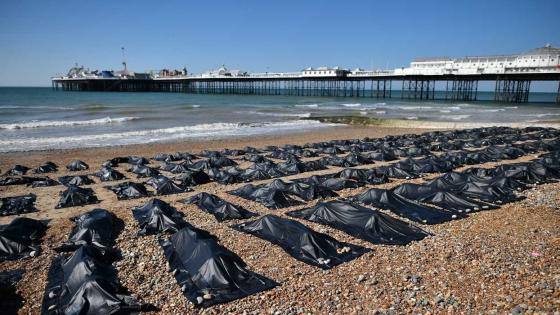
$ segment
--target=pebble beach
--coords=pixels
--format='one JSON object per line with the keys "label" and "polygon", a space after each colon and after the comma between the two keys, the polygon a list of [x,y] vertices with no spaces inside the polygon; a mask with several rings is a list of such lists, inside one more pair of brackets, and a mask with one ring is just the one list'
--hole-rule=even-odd
{"label": "pebble beach", "polygon": [[[136,298],[155,307],[153,314],[182,314],[189,313],[212,314],[398,314],[409,313],[438,314],[442,313],[489,314],[558,314],[560,301],[560,183],[553,183],[536,186],[519,193],[527,199],[503,205],[499,209],[474,213],[465,219],[421,227],[433,235],[404,246],[374,245],[335,229],[307,221],[296,219],[315,230],[332,236],[341,241],[365,247],[372,250],[356,259],[329,270],[322,270],[294,259],[279,247],[261,239],[233,230],[229,226],[243,220],[218,223],[212,215],[200,211],[196,206],[182,204],[177,201],[201,192],[209,192],[261,215],[270,214],[286,217],[285,212],[314,205],[316,201],[279,210],[270,210],[259,204],[226,193],[244,184],[222,185],[214,182],[194,187],[195,191],[160,197],[184,214],[186,221],[217,236],[221,244],[241,257],[250,269],[280,283],[277,287],[242,299],[201,309],[195,307],[186,300],[168,268],[156,236],[137,237],[138,227],[130,209],[145,203],[149,198],[118,201],[113,193],[102,188],[107,183],[97,182],[90,186],[102,201],[98,204],[54,210],[61,186],[34,188],[39,211],[24,215],[31,218],[51,220],[41,246],[42,251],[38,257],[0,263],[0,270],[22,268],[26,270],[17,288],[24,302],[18,314],[39,314],[51,260],[59,254],[52,249],[67,239],[73,224],[68,218],[95,208],[102,208],[114,213],[125,225],[116,240],[115,247],[121,251],[123,258],[115,263],[120,281]],[[0,154],[0,169],[5,170],[14,164],[39,165],[48,159],[62,165],[74,159],[80,159],[91,165],[92,171],[68,172],[62,168],[51,176],[89,174],[104,161],[115,156],[132,155],[151,157],[160,152],[213,150],[242,148],[247,145],[258,147],[269,145],[300,144],[311,142],[425,132],[430,130],[381,127],[339,127],[314,132],[208,141],[188,141],[102,148]],[[24,186],[0,186],[1,196],[23,195],[29,189]],[[374,186],[380,188],[391,188],[403,182],[420,182],[442,174],[430,174],[424,178],[405,180],[392,179],[389,183]],[[344,168],[333,167],[329,169],[283,177],[287,180],[339,171]],[[528,161],[537,157],[529,155],[513,160],[480,164],[484,167]],[[347,197],[365,191],[368,187],[340,190],[340,197]],[[121,165],[120,170],[132,181],[143,181],[127,174],[126,167]],[[0,217],[0,224],[9,223],[15,216]],[[249,166],[249,162],[238,160],[240,167]],[[381,166],[389,162],[376,162],[374,166]],[[255,184],[271,182],[266,179]]]}

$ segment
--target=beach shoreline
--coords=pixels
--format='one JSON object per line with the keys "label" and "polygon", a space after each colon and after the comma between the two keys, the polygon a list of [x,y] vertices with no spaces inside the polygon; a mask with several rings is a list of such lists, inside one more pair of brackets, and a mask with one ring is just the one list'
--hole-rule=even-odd
{"label": "beach shoreline", "polygon": [[421,129],[417,128],[405,128],[389,126],[355,126],[342,125],[316,129],[311,131],[291,132],[258,136],[252,135],[210,139],[196,138],[187,138],[183,140],[161,141],[144,144],[136,144],[66,149],[55,149],[28,151],[0,152],[0,170],[5,170],[15,164],[38,165],[49,159],[62,166],[74,159],[82,159],[93,165],[99,166],[102,162],[117,156],[125,156],[134,155],[151,157],[158,153],[189,152],[195,154],[203,150],[240,149],[246,146],[262,147],[267,145],[302,144],[313,142],[343,139],[351,139],[369,137],[382,137],[389,134],[393,135],[411,133],[426,132],[432,130],[444,130],[444,128]]}

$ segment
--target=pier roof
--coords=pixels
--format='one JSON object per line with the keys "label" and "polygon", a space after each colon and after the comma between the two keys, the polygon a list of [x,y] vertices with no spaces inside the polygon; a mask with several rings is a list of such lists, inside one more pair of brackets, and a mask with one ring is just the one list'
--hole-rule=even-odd
{"label": "pier roof", "polygon": [[521,55],[543,55],[556,54],[560,54],[560,48],[554,47],[552,47],[552,46],[548,44],[543,47],[536,48],[529,51]]}

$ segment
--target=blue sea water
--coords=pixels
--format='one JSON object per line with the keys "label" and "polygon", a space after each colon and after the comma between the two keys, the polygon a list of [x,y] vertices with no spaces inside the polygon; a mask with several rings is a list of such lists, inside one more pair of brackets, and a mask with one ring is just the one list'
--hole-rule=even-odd
{"label": "blue sea water", "polygon": [[359,115],[369,117],[435,121],[466,122],[503,124],[552,120],[560,120],[560,106],[546,102],[554,101],[555,95],[551,93],[536,93],[531,95],[531,102],[526,104],[501,104],[490,101],[492,93],[479,92],[479,99],[489,99],[477,102],[423,101],[401,100],[395,92],[392,99],[235,95],[214,95],[171,93],[119,93],[54,91],[49,88],[0,88],[0,152],[87,147],[143,143],[194,138],[219,138],[237,136],[282,133],[330,127],[330,125],[308,120],[300,120],[305,117],[340,115]]}

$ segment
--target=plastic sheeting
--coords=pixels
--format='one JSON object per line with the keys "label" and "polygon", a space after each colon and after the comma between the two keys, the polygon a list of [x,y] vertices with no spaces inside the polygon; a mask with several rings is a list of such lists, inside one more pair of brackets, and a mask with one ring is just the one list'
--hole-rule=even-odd
{"label": "plastic sheeting", "polygon": [[384,174],[378,174],[373,171],[367,170],[348,168],[336,174],[336,177],[343,179],[350,179],[362,184],[373,184],[371,185],[381,184],[389,182],[388,177]]}
{"label": "plastic sheeting", "polygon": [[151,159],[158,161],[163,161],[167,162],[176,161],[180,160],[182,158],[173,155],[171,154],[162,153],[158,153]]}
{"label": "plastic sheeting", "polygon": [[458,215],[432,207],[426,206],[404,198],[388,190],[372,188],[358,195],[351,198],[351,200],[368,205],[372,205],[378,208],[388,210],[402,217],[404,217],[416,222],[427,224],[437,224],[449,221],[455,219]]}
{"label": "plastic sheeting", "polygon": [[102,181],[115,181],[125,179],[125,176],[120,172],[116,170],[109,167],[102,167],[99,171],[93,174],[93,175],[97,177]]}
{"label": "plastic sheeting", "polygon": [[83,245],[91,245],[98,248],[104,252],[112,250],[113,240],[114,239],[113,226],[114,221],[113,214],[103,209],[93,209],[93,210],[70,219],[75,223],[68,240],[63,243],[55,250],[65,252],[70,251],[74,251]]}
{"label": "plastic sheeting", "polygon": [[187,204],[195,204],[203,211],[208,213],[213,214],[217,221],[221,222],[226,220],[235,219],[244,219],[249,218],[256,215],[240,206],[228,202],[214,195],[203,192],[190,197],[180,201]]}
{"label": "plastic sheeting", "polygon": [[313,207],[286,213],[290,216],[304,219],[329,226],[343,231],[357,238],[365,240],[375,244],[383,244],[404,245],[414,241],[420,240],[429,235],[419,228],[372,209],[366,208],[352,203],[339,201],[319,203]]}
{"label": "plastic sheeting", "polygon": [[187,163],[188,168],[193,171],[196,171],[207,170],[211,168],[213,168],[208,160],[201,160],[196,162],[191,162]]}
{"label": "plastic sheeting", "polygon": [[117,199],[122,200],[133,199],[145,197],[150,196],[144,184],[140,183],[129,182],[125,182],[112,186],[106,186],[105,188],[112,191],[117,195]]}
{"label": "plastic sheeting", "polygon": [[60,192],[61,197],[56,207],[54,208],[63,208],[77,206],[81,206],[89,204],[94,204],[99,202],[98,198],[97,198],[92,189],[88,188],[83,188],[76,186],[70,186],[64,191]]}
{"label": "plastic sheeting", "polygon": [[30,185],[33,188],[40,187],[44,187],[60,185],[60,183],[50,178],[46,177],[40,179],[32,181],[28,186]]}
{"label": "plastic sheeting", "polygon": [[38,256],[39,252],[39,241],[44,234],[47,228],[46,224],[37,220],[26,218],[16,218],[9,224],[0,226],[0,261],[17,259],[32,256]]}
{"label": "plastic sheeting", "polygon": [[323,269],[329,269],[344,262],[349,261],[358,257],[369,250],[365,248],[346,243],[340,242],[328,235],[317,232],[296,221],[272,215],[266,215],[256,220],[231,226],[236,230],[254,235],[258,237],[269,241],[281,247],[289,254],[293,257],[308,264],[319,267]]}
{"label": "plastic sheeting", "polygon": [[43,164],[33,169],[33,172],[37,174],[48,173],[57,172],[58,168],[56,164],[52,162],[48,161]]}
{"label": "plastic sheeting", "polygon": [[129,156],[127,159],[129,164],[134,165],[145,165],[150,163],[149,160],[144,157],[134,156]]}
{"label": "plastic sheeting", "polygon": [[139,235],[147,235],[163,233],[175,233],[187,224],[183,219],[183,215],[164,201],[157,199],[152,199],[144,204],[143,206],[137,207],[132,210],[135,220],[139,223],[140,229]]}
{"label": "plastic sheeting", "polygon": [[182,164],[178,164],[167,162],[166,162],[160,166],[160,170],[170,172],[176,174],[187,172],[189,171],[189,170],[188,166],[181,163]]}
{"label": "plastic sheeting", "polygon": [[257,187],[249,184],[228,193],[238,196],[246,199],[255,201],[260,203],[266,207],[270,209],[278,209],[298,205],[303,203],[290,197],[288,192],[275,187],[259,186]]}
{"label": "plastic sheeting", "polygon": [[339,191],[344,189],[353,188],[357,188],[361,185],[359,183],[353,180],[348,179],[336,178],[329,178],[323,177],[319,185],[322,188],[328,190]]}
{"label": "plastic sheeting", "polygon": [[442,190],[432,186],[408,183],[404,183],[396,187],[392,190],[394,193],[410,200],[418,201],[432,204],[449,211],[458,212],[466,212],[491,209],[497,208],[494,205],[482,202],[458,195],[458,194]]}
{"label": "plastic sheeting", "polygon": [[22,277],[24,271],[20,269],[15,270],[8,270],[0,272],[0,308],[3,314],[9,315],[14,314],[18,314],[18,310],[23,306],[23,299],[17,292],[16,286],[19,281]]}
{"label": "plastic sheeting", "polygon": [[405,170],[397,166],[379,166],[381,167],[374,168],[373,171],[377,176],[385,176],[390,178],[405,179],[410,179],[417,178],[420,176],[416,172],[410,171]]}
{"label": "plastic sheeting", "polygon": [[136,164],[132,167],[128,171],[133,173],[137,175],[138,178],[152,177],[160,174],[159,171],[153,168],[140,164]]}
{"label": "plastic sheeting", "polygon": [[160,175],[151,178],[145,182],[152,186],[155,190],[155,195],[167,195],[181,193],[192,190],[189,188],[184,188],[180,187],[176,184],[170,179],[162,175]]}
{"label": "plastic sheeting", "polygon": [[232,173],[222,170],[215,168],[212,168],[208,169],[208,176],[213,180],[222,184],[231,184],[236,183],[240,181],[238,174]]}
{"label": "plastic sheeting", "polygon": [[0,198],[0,216],[14,215],[19,214],[28,213],[37,211],[34,205],[36,199],[36,195],[32,194],[28,194],[28,195]]}
{"label": "plastic sheeting", "polygon": [[31,185],[36,182],[44,181],[48,180],[48,177],[38,177],[22,176],[20,177],[7,177],[0,179],[0,186],[21,185]]}
{"label": "plastic sheeting", "polygon": [[519,200],[519,198],[512,194],[511,188],[498,185],[493,185],[491,181],[487,181],[476,176],[463,173],[457,173],[451,172],[427,182],[427,185],[446,191],[454,192],[464,197],[482,200],[482,201],[492,203],[501,203]]}
{"label": "plastic sheeting", "polygon": [[69,257],[59,257],[54,260],[49,271],[49,277],[43,302],[42,314],[126,314],[140,312],[144,306],[127,293],[118,280],[116,270],[98,248],[88,245],[81,246]]}
{"label": "plastic sheeting", "polygon": [[78,160],[74,160],[72,161],[66,165],[66,168],[71,171],[78,171],[85,170],[89,169],[89,167],[85,162]]}
{"label": "plastic sheeting", "polygon": [[25,175],[28,171],[29,169],[30,168],[22,165],[14,165],[14,166],[3,174],[5,176],[18,176]]}
{"label": "plastic sheeting", "polygon": [[66,186],[78,186],[94,184],[95,182],[86,175],[78,175],[76,176],[71,175],[67,176],[63,176],[58,178],[58,181],[62,184]]}
{"label": "plastic sheeting", "polygon": [[198,307],[206,307],[214,304],[227,302],[251,295],[278,286],[275,282],[249,270],[243,260],[238,256],[220,245],[215,237],[207,232],[188,226],[171,236],[169,240],[162,240],[160,243],[169,262],[169,266],[186,298]]}
{"label": "plastic sheeting", "polygon": [[236,166],[237,164],[236,162],[231,159],[227,158],[223,156],[219,156],[221,157],[211,157],[209,160],[211,167],[215,167],[220,168],[230,166]]}
{"label": "plastic sheeting", "polygon": [[201,171],[187,171],[173,178],[175,180],[179,182],[180,182],[181,186],[194,186],[198,185],[205,184],[211,181],[210,177],[205,172]]}

